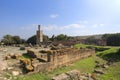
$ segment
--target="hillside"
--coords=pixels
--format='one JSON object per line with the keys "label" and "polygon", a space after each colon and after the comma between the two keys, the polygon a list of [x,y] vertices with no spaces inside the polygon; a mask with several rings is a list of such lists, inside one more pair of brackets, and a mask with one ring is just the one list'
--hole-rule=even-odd
{"label": "hillside", "polygon": [[101,39],[101,38],[103,34],[98,34],[100,35],[92,35],[80,36],[74,36],[74,38],[79,39],[85,39],[89,37],[94,37],[96,39]]}

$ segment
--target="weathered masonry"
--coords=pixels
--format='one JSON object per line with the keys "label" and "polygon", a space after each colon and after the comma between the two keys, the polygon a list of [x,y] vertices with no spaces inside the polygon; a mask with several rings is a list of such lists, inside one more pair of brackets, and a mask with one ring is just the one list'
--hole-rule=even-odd
{"label": "weathered masonry", "polygon": [[39,45],[40,45],[41,42],[43,42],[43,33],[40,27],[40,25],[38,25],[38,29],[36,33],[36,44]]}
{"label": "weathered masonry", "polygon": [[64,48],[66,49],[52,50],[43,50],[39,51],[34,49],[28,50],[27,55],[33,58],[31,59],[33,60],[28,61],[27,65],[25,62],[24,65],[24,69],[28,71],[29,73],[30,71],[37,72],[50,71],[54,69],[62,66],[67,65],[81,59],[91,56],[95,54],[95,50],[93,49],[84,49],[68,48]]}

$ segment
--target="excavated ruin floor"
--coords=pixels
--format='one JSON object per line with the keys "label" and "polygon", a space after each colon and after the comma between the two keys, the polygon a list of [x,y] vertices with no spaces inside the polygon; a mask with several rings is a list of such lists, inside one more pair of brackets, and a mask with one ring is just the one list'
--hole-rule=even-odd
{"label": "excavated ruin floor", "polygon": [[[21,47],[16,47],[6,46],[2,47],[4,46],[0,46],[0,80],[11,80],[10,77],[11,79],[10,74],[17,75],[17,72],[16,73],[16,74],[14,74],[16,70],[18,71],[20,69],[15,68],[15,66],[19,65],[19,60],[14,59],[16,60],[12,59],[4,60],[5,58],[5,56],[13,55],[13,54],[17,55],[21,55],[28,52],[26,51],[29,49],[31,49],[31,47],[25,47],[25,50],[20,50]],[[43,51],[43,48],[37,48],[33,47],[32,49],[35,49],[37,52],[37,50],[41,50],[42,49]],[[9,79],[6,78],[7,76],[8,78]],[[10,71],[12,72],[9,72]]]}

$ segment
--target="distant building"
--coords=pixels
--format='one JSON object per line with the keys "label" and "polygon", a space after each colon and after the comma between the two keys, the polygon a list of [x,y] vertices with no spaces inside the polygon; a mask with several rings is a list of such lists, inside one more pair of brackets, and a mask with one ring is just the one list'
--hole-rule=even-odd
{"label": "distant building", "polygon": [[39,45],[40,45],[41,42],[43,42],[43,33],[41,29],[40,25],[38,25],[38,30],[36,32],[36,44]]}

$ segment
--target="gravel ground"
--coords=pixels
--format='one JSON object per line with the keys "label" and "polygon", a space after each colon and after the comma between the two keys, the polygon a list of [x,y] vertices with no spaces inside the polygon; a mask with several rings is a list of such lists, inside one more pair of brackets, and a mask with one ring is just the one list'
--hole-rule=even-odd
{"label": "gravel ground", "polygon": [[7,73],[6,74],[6,70],[10,65],[15,64],[13,63],[18,61],[16,60],[7,60],[7,61],[2,59],[4,59],[4,55],[5,56],[9,54],[22,54],[27,52],[27,50],[20,50],[20,47],[14,47],[8,46],[4,47],[0,46],[0,80],[7,80],[3,78],[6,78],[4,77]]}
{"label": "gravel ground", "polygon": [[28,51],[26,50],[20,50],[20,47],[0,47],[0,55],[11,54],[9,53],[18,54],[26,53]]}

